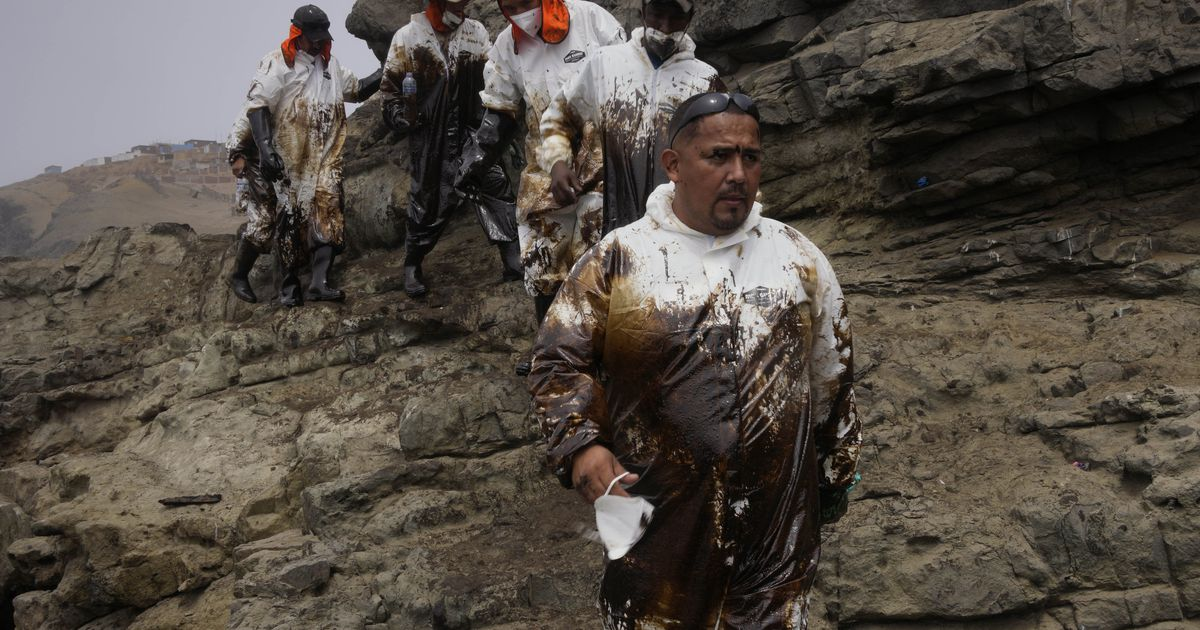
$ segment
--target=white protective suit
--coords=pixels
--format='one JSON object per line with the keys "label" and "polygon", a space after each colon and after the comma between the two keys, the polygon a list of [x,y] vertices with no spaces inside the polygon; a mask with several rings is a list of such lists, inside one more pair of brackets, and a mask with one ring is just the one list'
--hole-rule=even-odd
{"label": "white protective suit", "polygon": [[650,500],[656,507],[643,537],[624,557],[607,563],[599,594],[606,628],[803,628],[819,552],[819,493],[827,489],[843,491],[853,483],[862,433],[854,402],[851,332],[841,288],[827,259],[810,240],[787,225],[763,217],[758,203],[742,226],[730,235],[714,237],[690,229],[673,213],[674,184],[657,187],[641,220],[611,233],[579,261],[552,306],[537,340],[529,384],[548,443],[550,464],[569,481],[571,456],[595,441],[608,447],[625,467],[641,476],[627,491]]}
{"label": "white protective suit", "polygon": [[548,173],[559,160],[573,167],[572,140],[589,124],[597,126],[603,149],[604,234],[639,219],[652,190],[668,181],[660,157],[667,144],[667,129],[676,107],[692,95],[725,90],[716,69],[695,57],[695,42],[686,35],[678,51],[655,69],[642,42],[644,28],[637,28],[627,43],[603,49],[589,60],[580,73],[571,80],[555,98],[540,120],[542,143],[538,158],[541,168]]}
{"label": "white protective suit", "polygon": [[[526,165],[518,188],[517,217],[527,287],[532,295],[551,295],[566,277],[574,261],[601,237],[603,196],[594,189],[571,206],[561,207],[553,201],[548,174],[539,166],[536,153],[541,140],[538,131],[541,117],[559,91],[600,48],[625,41],[625,31],[618,21],[603,8],[585,0],[564,0],[570,15],[570,28],[564,40],[556,44],[548,44],[539,38],[522,36],[517,47],[511,27],[503,29],[488,54],[481,96],[483,107],[517,117],[524,103],[526,126]],[[584,137],[580,153],[594,156],[592,165],[598,179],[600,151],[596,137]]]}
{"label": "white protective suit", "polygon": [[342,151],[347,132],[344,102],[359,102],[359,79],[331,56],[327,65],[321,56],[313,56],[301,50],[296,52],[294,61],[290,66],[281,48],[275,49],[261,60],[245,106],[247,111],[265,108],[270,111],[276,147],[285,165],[285,180],[276,183],[278,224],[277,239],[281,264],[291,269],[302,261],[308,249],[321,245],[343,246],[344,222],[342,212]]}

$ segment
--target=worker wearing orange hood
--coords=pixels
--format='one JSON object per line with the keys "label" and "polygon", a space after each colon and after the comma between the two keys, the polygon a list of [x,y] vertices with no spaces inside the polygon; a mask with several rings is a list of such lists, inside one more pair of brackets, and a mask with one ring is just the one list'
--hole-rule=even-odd
{"label": "worker wearing orange hood", "polygon": [[[481,97],[487,112],[464,156],[455,184],[460,189],[484,175],[516,131],[519,112],[524,111],[526,127],[525,166],[519,184],[516,210],[526,287],[534,301],[539,323],[576,260],[597,241],[602,233],[603,194],[595,188],[602,160],[598,138],[580,137],[580,156],[576,164],[593,163],[595,178],[576,202],[562,207],[550,193],[550,177],[538,164],[537,149],[540,144],[539,123],[542,115],[565,84],[581,70],[585,62],[602,47],[623,42],[627,38],[621,24],[603,8],[585,0],[497,0],[511,26],[500,32],[488,54]],[[517,365],[518,374],[529,372],[527,361]]]}
{"label": "worker wearing orange hood", "polygon": [[[272,228],[247,229],[246,235],[272,235],[273,243],[242,238],[230,282],[238,298],[253,302],[256,298],[245,279],[259,253],[273,245],[282,275],[279,302],[290,307],[309,301],[344,299],[343,292],[326,284],[335,255],[344,247],[343,233],[342,150],[347,132],[345,102],[362,102],[378,90],[382,69],[361,81],[331,55],[332,41],[327,14],[312,4],[296,10],[288,38],[262,59],[244,106],[246,123],[236,125],[230,145],[247,147],[237,159],[257,162],[247,172],[262,179],[263,186],[248,186],[248,190],[273,188],[273,198],[262,200],[259,220]],[[313,272],[307,290],[301,291],[298,267],[310,258]]]}
{"label": "worker wearing orange hood", "polygon": [[452,217],[460,211],[473,209],[487,237],[499,249],[504,280],[520,280],[522,276],[513,197],[506,174],[499,165],[494,165],[470,195],[461,195],[453,188],[453,178],[470,130],[478,125],[484,111],[479,97],[490,42],[485,26],[478,21],[464,16],[469,0],[429,0],[423,12],[416,14],[395,34],[388,53],[382,86],[384,120],[394,131],[408,137],[410,175],[405,242],[404,291],[412,298],[428,293],[422,262],[434,248]]}

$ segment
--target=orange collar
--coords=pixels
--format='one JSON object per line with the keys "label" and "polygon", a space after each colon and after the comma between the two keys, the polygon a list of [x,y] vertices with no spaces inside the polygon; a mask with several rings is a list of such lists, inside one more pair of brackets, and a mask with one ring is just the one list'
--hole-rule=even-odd
{"label": "orange collar", "polygon": [[441,33],[446,33],[450,32],[454,29],[444,23],[443,18],[445,11],[444,2],[440,0],[430,0],[425,10],[425,15],[436,32]]}
{"label": "orange collar", "polygon": [[[540,37],[545,43],[552,44],[561,43],[569,33],[570,23],[570,15],[564,0],[542,0],[542,23],[540,31]],[[512,25],[512,29],[514,44],[514,51],[519,55],[520,42],[522,38],[530,37],[514,24],[501,5],[501,12]]]}
{"label": "orange collar", "polygon": [[[289,68],[293,67],[298,48],[298,40],[302,35],[302,31],[294,25],[292,25],[287,39],[282,43],[281,48],[286,62]],[[324,43],[320,54],[327,67],[331,58],[332,40]]]}

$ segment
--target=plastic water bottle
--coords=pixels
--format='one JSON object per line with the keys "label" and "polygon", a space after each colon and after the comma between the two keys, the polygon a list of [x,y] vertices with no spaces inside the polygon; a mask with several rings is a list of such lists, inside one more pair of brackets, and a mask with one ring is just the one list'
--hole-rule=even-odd
{"label": "plastic water bottle", "polygon": [[407,96],[414,96],[417,92],[417,84],[412,72],[408,72],[402,82],[402,95]]}

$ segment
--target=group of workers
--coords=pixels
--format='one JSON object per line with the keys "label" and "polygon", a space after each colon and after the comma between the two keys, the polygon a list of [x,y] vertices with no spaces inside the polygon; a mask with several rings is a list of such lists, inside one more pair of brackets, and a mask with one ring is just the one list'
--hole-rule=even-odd
{"label": "group of workers", "polygon": [[[598,527],[609,554],[600,594],[605,628],[679,627],[804,628],[818,554],[820,526],[841,517],[855,481],[861,430],[854,405],[852,347],[846,304],[830,264],[815,245],[794,229],[763,216],[757,199],[763,159],[757,107],[747,95],[726,93],[717,71],[697,57],[687,30],[695,11],[692,0],[643,0],[642,25],[629,34],[606,9],[585,0],[496,0],[509,23],[491,43],[484,25],[464,13],[471,0],[432,0],[395,34],[382,70],[360,80],[332,57],[328,16],[312,4],[296,10],[287,40],[263,58],[229,142],[231,166],[240,180],[239,204],[246,214],[229,283],[238,299],[257,301],[247,277],[259,255],[274,249],[281,277],[278,300],[286,306],[345,297],[329,283],[330,268],[344,244],[341,156],[346,134],[345,102],[361,102],[381,89],[384,123],[408,139],[411,154],[403,287],[412,298],[428,292],[422,264],[457,211],[473,207],[489,241],[498,247],[504,280],[525,280],[540,328],[531,358],[520,365],[548,442],[548,462],[563,483],[596,506]],[[524,168],[513,187],[500,163],[525,123]],[[311,281],[302,292],[299,272],[306,259],[311,263]]]}

